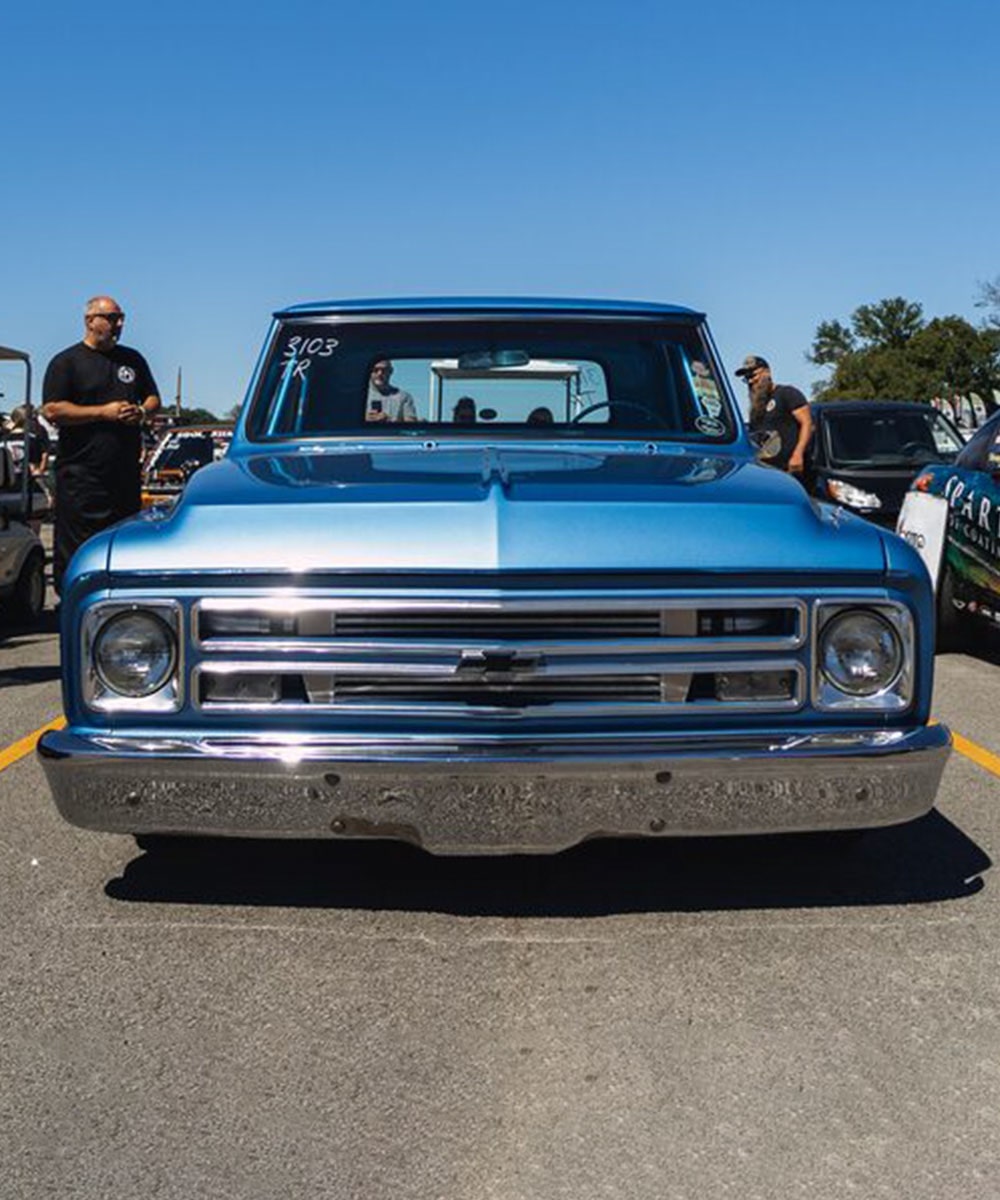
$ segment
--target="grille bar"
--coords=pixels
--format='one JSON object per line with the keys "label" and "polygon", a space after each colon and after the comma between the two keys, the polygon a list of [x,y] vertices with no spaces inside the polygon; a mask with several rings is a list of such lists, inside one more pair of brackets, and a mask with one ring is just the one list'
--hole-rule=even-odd
{"label": "grille bar", "polygon": [[335,712],[419,717],[537,714],[547,716],[653,714],[701,707],[721,711],[790,711],[805,704],[808,612],[804,601],[784,596],[717,597],[710,594],[679,596],[608,593],[447,599],[399,594],[245,598],[213,596],[192,605],[192,698],[203,710]]}
{"label": "grille bar", "polygon": [[[654,672],[616,673],[505,672],[489,671],[471,678],[459,670],[388,671],[384,669],[317,671],[314,666],[246,663],[202,666],[195,670],[193,695],[203,710],[236,711],[275,708],[309,711],[370,712],[417,715],[445,711],[469,715],[488,710],[544,710],[547,716],[584,710],[602,714],[682,710],[694,705],[729,711],[790,711],[802,706],[805,694],[805,673],[800,663],[785,660],[775,662],[703,663],[696,672],[675,668]],[[753,698],[719,699],[720,690],[733,692],[733,680],[779,681],[783,689]]]}
{"label": "grille bar", "polygon": [[194,607],[194,638],[207,651],[231,651],[273,647],[287,653],[305,649],[321,651],[350,644],[364,650],[376,643],[387,643],[399,650],[420,653],[431,647],[509,643],[543,645],[552,652],[585,645],[617,647],[634,643],[644,652],[694,650],[703,651],[717,647],[788,650],[804,644],[806,625],[805,604],[792,600],[755,599],[724,601],[709,598],[620,600],[529,600],[454,602],[415,600],[397,601],[346,597],[333,600],[279,600],[256,602],[217,599],[202,601]]}

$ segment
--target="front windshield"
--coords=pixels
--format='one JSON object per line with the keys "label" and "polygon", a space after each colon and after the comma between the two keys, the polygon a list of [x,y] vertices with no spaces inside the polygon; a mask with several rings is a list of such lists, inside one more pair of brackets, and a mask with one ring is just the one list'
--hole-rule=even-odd
{"label": "front windshield", "polygon": [[399,321],[302,320],[281,323],[250,411],[247,432],[253,440],[345,435],[426,435],[552,437],[665,437],[717,444],[734,440],[738,427],[697,324],[618,320],[454,319]]}
{"label": "front windshield", "polygon": [[961,436],[936,410],[928,406],[925,412],[906,410],[879,412],[873,403],[871,410],[829,413],[824,417],[831,465],[839,467],[914,467],[937,461],[952,461],[963,446]]}

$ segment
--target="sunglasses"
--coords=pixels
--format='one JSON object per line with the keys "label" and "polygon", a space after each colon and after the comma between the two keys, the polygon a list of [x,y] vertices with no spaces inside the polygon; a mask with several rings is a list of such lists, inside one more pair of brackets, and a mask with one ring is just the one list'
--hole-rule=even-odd
{"label": "sunglasses", "polygon": [[113,312],[101,312],[90,314],[93,317],[101,317],[113,324],[119,324],[123,322],[125,318],[125,313],[120,311]]}

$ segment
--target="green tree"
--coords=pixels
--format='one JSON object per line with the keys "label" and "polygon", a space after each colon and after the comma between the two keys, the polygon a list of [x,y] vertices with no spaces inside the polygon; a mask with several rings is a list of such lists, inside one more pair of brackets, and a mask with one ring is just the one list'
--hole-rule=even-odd
{"label": "green tree", "polygon": [[975,392],[988,396],[1000,380],[1000,321],[997,328],[977,328],[959,316],[940,317],[925,322],[921,305],[896,297],[856,308],[847,326],[836,319],[820,322],[807,358],[818,365],[833,367],[832,376],[813,388],[818,399],[905,399],[930,400],[934,395]]}
{"label": "green tree", "polygon": [[895,297],[870,305],[861,305],[853,313],[851,319],[852,328],[856,338],[866,348],[899,348],[904,346],[923,326],[923,310],[920,304],[908,301],[901,297]]}
{"label": "green tree", "polygon": [[215,414],[203,408],[182,408],[180,414],[175,423],[179,426],[186,426],[207,424],[212,425],[218,424],[220,420]]}
{"label": "green tree", "polygon": [[979,283],[979,297],[975,302],[977,307],[987,309],[988,313],[984,323],[989,328],[1000,328],[1000,275],[991,280]]}
{"label": "green tree", "polygon": [[834,365],[846,355],[856,351],[856,341],[850,329],[837,320],[822,321],[817,329],[811,350],[807,357],[811,361],[821,366]]}
{"label": "green tree", "polygon": [[937,376],[939,390],[948,387],[953,392],[964,394],[975,391],[988,396],[998,380],[998,352],[1000,348],[1000,330],[976,329],[961,317],[949,316],[932,320],[914,336],[909,348],[909,354],[915,366],[928,381]]}

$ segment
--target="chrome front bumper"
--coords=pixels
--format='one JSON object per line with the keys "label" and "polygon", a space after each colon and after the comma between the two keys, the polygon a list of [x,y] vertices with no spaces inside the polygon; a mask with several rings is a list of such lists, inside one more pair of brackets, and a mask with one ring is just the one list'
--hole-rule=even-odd
{"label": "chrome front bumper", "polygon": [[69,821],[85,828],[122,833],[175,833],[235,836],[381,838],[406,840],[439,854],[552,853],[594,836],[684,836],[827,830],[893,825],[919,817],[931,809],[952,742],[947,728],[937,725],[900,731],[846,731],[797,737],[595,738],[418,739],[393,741],[312,737],[276,739],[82,737],[66,731],[45,733],[37,749],[60,813]]}

